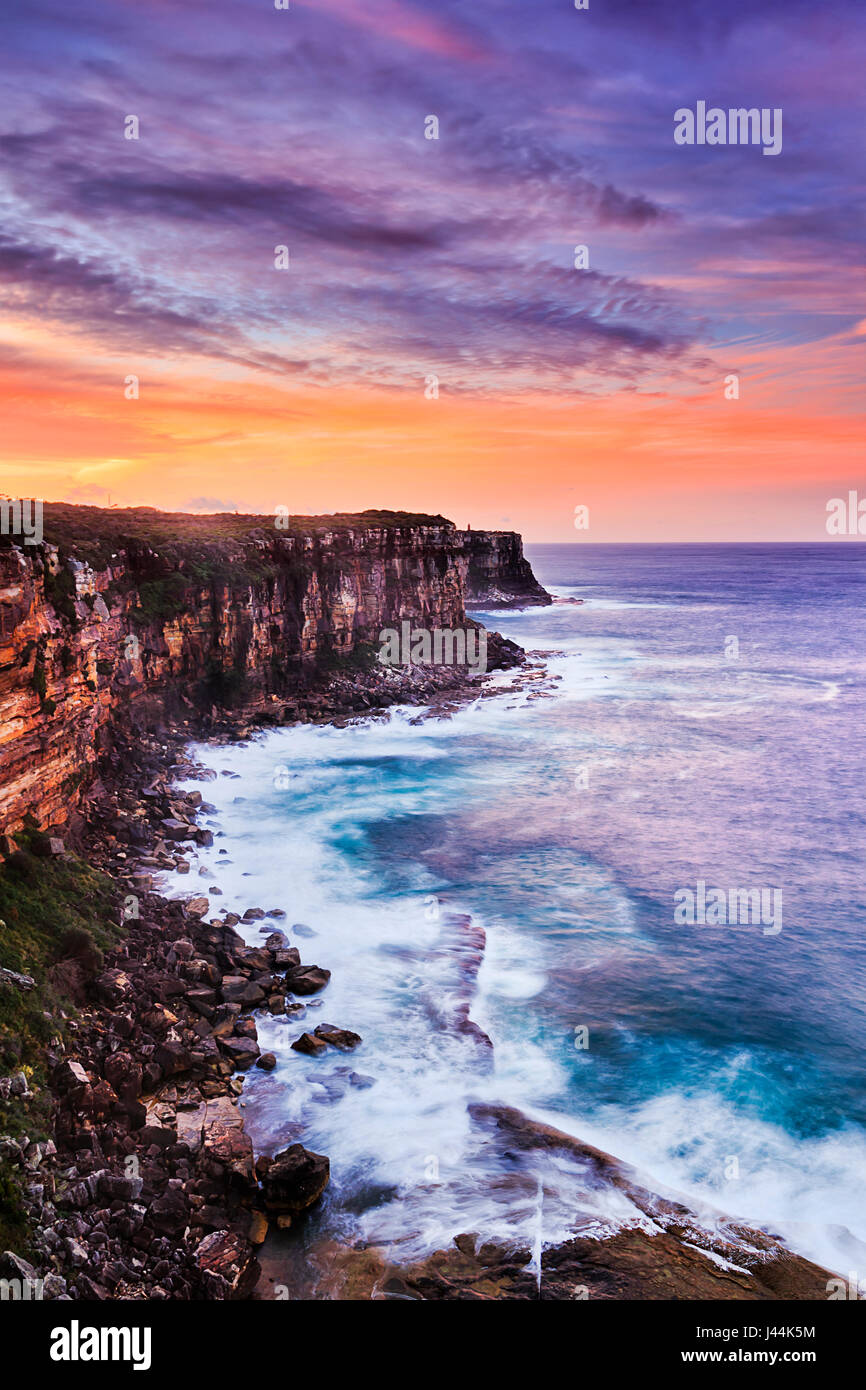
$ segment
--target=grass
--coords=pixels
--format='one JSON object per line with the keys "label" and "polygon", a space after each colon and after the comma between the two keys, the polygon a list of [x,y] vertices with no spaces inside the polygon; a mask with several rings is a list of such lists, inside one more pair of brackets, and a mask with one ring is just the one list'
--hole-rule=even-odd
{"label": "grass", "polygon": [[[64,1034],[64,1021],[59,1012],[74,1013],[74,1002],[64,993],[62,962],[81,979],[94,975],[101,967],[104,953],[122,938],[115,883],[72,855],[62,859],[46,857],[47,837],[31,826],[15,836],[20,849],[0,867],[0,965],[35,979],[35,988],[29,991],[0,985],[0,1075],[24,1071],[35,1099],[0,1101],[0,1134],[14,1137],[47,1138],[50,1132],[50,1096],[46,1088],[46,1050],[50,1040]],[[26,1222],[18,1191],[18,1170],[0,1158],[0,1249],[12,1249],[26,1256],[27,1244]]]}
{"label": "grass", "polygon": [[[154,551],[170,565],[183,561],[185,571],[196,581],[214,577],[214,566],[222,566],[237,576],[237,545],[259,537],[306,535],[351,528],[356,530],[416,526],[454,527],[452,522],[439,515],[372,509],[359,513],[338,513],[333,515],[280,517],[281,529],[276,529],[274,512],[262,515],[219,512],[209,515],[162,511],[152,508],[104,508],[45,502],[43,510],[43,540],[103,570],[121,550],[126,550],[135,565],[145,565],[148,551]],[[16,543],[16,536],[0,536],[0,545]],[[57,594],[61,601],[69,595]]]}

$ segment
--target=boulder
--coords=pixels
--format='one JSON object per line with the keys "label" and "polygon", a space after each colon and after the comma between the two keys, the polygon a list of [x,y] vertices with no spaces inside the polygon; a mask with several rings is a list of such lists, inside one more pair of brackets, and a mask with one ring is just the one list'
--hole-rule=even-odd
{"label": "boulder", "polygon": [[68,1060],[64,1060],[55,1071],[53,1080],[57,1089],[64,1093],[72,1092],[89,1085],[90,1077],[79,1062]]}
{"label": "boulder", "polygon": [[132,990],[132,983],[128,976],[122,971],[118,969],[110,969],[99,976],[95,982],[95,990],[99,999],[111,1008],[117,1008],[130,994]]}
{"label": "boulder", "polygon": [[202,1146],[203,1138],[203,1129],[208,1106],[204,1103],[193,1110],[178,1110],[176,1117],[177,1143],[185,1146],[192,1155],[197,1154]]}
{"label": "boulder", "polygon": [[304,1054],[316,1056],[321,1054],[327,1051],[327,1045],[324,1040],[319,1038],[308,1032],[304,1032],[296,1041],[291,1044],[292,1049]]}
{"label": "boulder", "polygon": [[237,1003],[252,1007],[264,1001],[265,997],[264,991],[257,985],[243,976],[224,976],[222,983],[221,991],[223,1001],[227,1003]]}
{"label": "boulder", "polygon": [[347,1029],[342,1029],[323,1022],[314,1029],[316,1037],[343,1052],[353,1051],[362,1041],[361,1036]]}
{"label": "boulder", "polygon": [[331,972],[317,966],[301,966],[288,971],[285,978],[286,988],[297,995],[309,995],[317,992],[325,987],[330,980]]}
{"label": "boulder", "polygon": [[300,966],[300,954],[297,948],[286,947],[274,949],[273,954],[274,968],[277,970],[288,970],[292,968]]}
{"label": "boulder", "polygon": [[241,1299],[251,1292],[260,1275],[260,1267],[254,1255],[251,1241],[231,1231],[216,1231],[204,1237],[195,1252],[195,1261],[200,1271],[208,1296],[214,1299]]}
{"label": "boulder", "polygon": [[143,1178],[135,1177],[107,1173],[103,1173],[99,1176],[97,1188],[99,1195],[108,1202],[117,1200],[126,1202],[137,1200],[143,1190]]}
{"label": "boulder", "polygon": [[263,1178],[263,1194],[266,1207],[272,1211],[297,1214],[312,1206],[321,1196],[329,1182],[330,1168],[328,1157],[307,1150],[301,1143],[296,1143],[275,1155]]}
{"label": "boulder", "polygon": [[260,1052],[257,1042],[253,1038],[233,1036],[228,1038],[219,1040],[219,1046],[236,1068],[243,1070],[249,1068],[258,1057]]}
{"label": "boulder", "polygon": [[103,1068],[105,1078],[120,1098],[127,1100],[137,1099],[142,1090],[142,1066],[128,1053],[119,1051],[107,1058]]}
{"label": "boulder", "polygon": [[172,1236],[179,1236],[188,1224],[189,1214],[189,1205],[187,1197],[179,1180],[170,1180],[164,1192],[149,1205],[149,1215],[152,1226],[161,1234]]}
{"label": "boulder", "polygon": [[230,1172],[243,1186],[253,1188],[256,1183],[252,1141],[243,1130],[243,1119],[229,1097],[220,1097],[208,1103],[203,1123],[202,1154],[215,1161]]}
{"label": "boulder", "polygon": [[168,817],[161,821],[165,837],[175,841],[180,841],[193,838],[196,832],[194,827],[174,817]]}
{"label": "boulder", "polygon": [[168,1041],[160,1044],[157,1048],[155,1054],[155,1059],[163,1074],[167,1076],[176,1075],[188,1071],[192,1064],[192,1059],[189,1051],[182,1043]]}

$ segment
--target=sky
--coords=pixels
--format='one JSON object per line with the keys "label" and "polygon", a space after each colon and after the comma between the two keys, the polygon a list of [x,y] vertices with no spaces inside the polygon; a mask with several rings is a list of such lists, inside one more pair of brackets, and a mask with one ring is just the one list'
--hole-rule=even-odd
{"label": "sky", "polygon": [[[11,496],[189,510],[315,513],[383,507],[445,514],[462,526],[517,528],[528,541],[826,539],[827,501],[866,487],[863,447],[864,254],[863,157],[866,12],[861,0],[731,0],[590,0],[587,10],[558,0],[288,0],[104,0],[27,0],[0,19],[0,432],[0,490]],[[677,145],[674,113],[701,103],[782,111],[782,151],[767,156],[760,145]]]}

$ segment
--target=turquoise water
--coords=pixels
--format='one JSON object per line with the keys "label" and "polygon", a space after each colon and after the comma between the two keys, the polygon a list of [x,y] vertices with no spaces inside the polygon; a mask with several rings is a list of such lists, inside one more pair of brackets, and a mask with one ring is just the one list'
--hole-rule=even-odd
{"label": "turquoise water", "polygon": [[[557,682],[551,699],[509,694],[479,701],[450,719],[417,723],[417,710],[394,711],[387,722],[274,732],[241,749],[199,748],[201,760],[227,774],[205,788],[218,838],[199,860],[224,890],[219,907],[281,907],[307,930],[289,935],[304,957],[334,971],[331,985],[301,1023],[263,1021],[259,1042],[279,1055],[275,1073],[246,1081],[246,1114],[261,1146],[297,1137],[332,1157],[333,1186],[312,1228],[422,1250],[445,1244],[460,1229],[523,1235],[539,1220],[531,1174],[493,1171],[466,1113],[475,1098],[514,1104],[638,1165],[647,1180],[782,1234],[794,1247],[838,1269],[862,1268],[866,1250],[866,1107],[861,1079],[866,1013],[864,915],[864,546],[842,542],[820,546],[550,546],[529,551],[536,575],[553,593],[586,602],[478,617],[544,657]],[[782,894],[781,931],[760,924],[677,925],[673,893],[701,882],[711,887],[774,888]],[[543,1239],[635,1218],[623,1198],[609,1192],[578,1200],[566,1179],[545,1201]],[[365,1039],[357,1054],[320,1061],[291,1052],[289,1041],[321,1020],[356,1029]],[[478,980],[471,984],[448,927],[452,910],[469,913],[488,935]],[[471,988],[471,1014],[493,1041],[492,1055],[453,1027],[455,1004]]]}

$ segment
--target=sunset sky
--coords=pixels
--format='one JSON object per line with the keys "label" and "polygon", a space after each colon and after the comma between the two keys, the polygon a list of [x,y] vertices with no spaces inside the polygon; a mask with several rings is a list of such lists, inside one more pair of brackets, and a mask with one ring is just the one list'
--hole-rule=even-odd
{"label": "sunset sky", "polygon": [[[2,16],[0,291],[1,491],[56,500],[207,510],[320,512],[381,507],[445,513],[461,525],[514,527],[529,540],[825,539],[826,501],[866,487],[863,447],[863,156],[866,11],[861,0],[733,0],[592,0],[585,12],[562,0],[300,0],[281,11],[265,0],[30,0]],[[767,158],[759,146],[676,146],[673,112],[697,105],[783,109],[783,152]],[[589,506],[590,530],[574,531],[576,505]],[[739,400],[725,400],[725,377],[739,375]],[[574,268],[575,245],[589,247],[589,269]],[[274,268],[277,245],[289,247],[289,270]],[[139,118],[139,139],[123,138],[128,115]],[[125,399],[124,381],[138,376],[139,399]],[[429,115],[439,119],[439,140],[424,138]]]}

